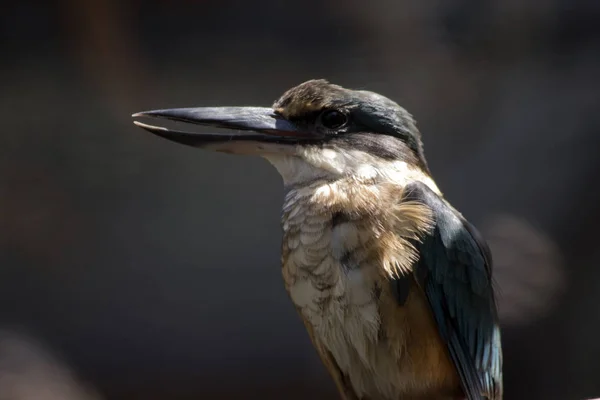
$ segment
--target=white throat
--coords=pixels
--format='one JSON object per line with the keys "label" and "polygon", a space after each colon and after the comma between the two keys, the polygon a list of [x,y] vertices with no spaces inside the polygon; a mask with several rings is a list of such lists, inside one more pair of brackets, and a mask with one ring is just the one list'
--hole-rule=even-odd
{"label": "white throat", "polygon": [[420,181],[426,184],[436,193],[441,193],[431,178],[419,168],[409,165],[406,161],[388,160],[359,151],[341,151],[329,148],[309,147],[298,147],[295,155],[285,154],[276,154],[272,153],[263,155],[277,170],[282,177],[286,187],[308,184],[317,180],[336,180],[344,178],[349,178],[360,182],[371,181],[376,179],[397,184],[403,186],[411,182]]}

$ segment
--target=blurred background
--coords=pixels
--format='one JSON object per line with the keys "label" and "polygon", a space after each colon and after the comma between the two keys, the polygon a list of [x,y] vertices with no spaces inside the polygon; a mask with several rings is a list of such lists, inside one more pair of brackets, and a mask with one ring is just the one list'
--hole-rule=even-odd
{"label": "blurred background", "polygon": [[600,77],[600,2],[592,0],[430,0],[422,1],[376,0],[276,1],[149,0],[25,1],[5,3],[0,19],[0,400],[193,399],[203,398],[334,399],[336,394],[282,285],[279,260],[282,186],[278,173],[263,160],[202,152],[161,140],[131,125],[131,113],[147,109],[207,105],[270,105],[285,89],[312,78],[324,78],[347,87],[374,90],[394,99],[414,114],[424,135],[427,156],[435,178],[450,201],[484,232],[494,253],[503,327],[506,399],[581,399],[600,396],[600,249],[596,227],[600,224]]}

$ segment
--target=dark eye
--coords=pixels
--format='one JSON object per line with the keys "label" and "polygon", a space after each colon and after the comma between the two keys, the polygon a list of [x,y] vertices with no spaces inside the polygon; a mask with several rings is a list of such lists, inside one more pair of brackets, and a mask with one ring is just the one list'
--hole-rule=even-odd
{"label": "dark eye", "polygon": [[321,123],[325,128],[333,130],[340,128],[346,124],[349,118],[343,113],[339,111],[335,110],[326,110],[321,114],[320,119]]}

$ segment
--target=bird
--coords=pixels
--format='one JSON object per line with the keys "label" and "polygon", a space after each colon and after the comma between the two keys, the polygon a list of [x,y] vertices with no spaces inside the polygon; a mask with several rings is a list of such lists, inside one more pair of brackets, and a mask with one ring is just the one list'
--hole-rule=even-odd
{"label": "bird", "polygon": [[[281,218],[282,238],[281,256],[283,283],[322,362],[331,376],[342,400],[484,399],[499,400],[503,397],[501,337],[492,274],[492,256],[486,241],[475,227],[449,203],[433,179],[425,157],[422,137],[411,114],[389,98],[371,91],[349,89],[322,79],[312,79],[288,90],[270,107],[204,107],[160,109],[133,114],[134,124],[156,135],[184,145],[225,153],[261,156],[272,164],[283,178],[284,196]],[[167,120],[228,130],[223,132],[204,133],[165,127]]]}

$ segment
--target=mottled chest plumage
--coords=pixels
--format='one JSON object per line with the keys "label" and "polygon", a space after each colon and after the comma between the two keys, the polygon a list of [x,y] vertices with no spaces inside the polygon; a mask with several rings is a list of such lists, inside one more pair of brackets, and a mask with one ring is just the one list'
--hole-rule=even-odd
{"label": "mottled chest plumage", "polygon": [[316,337],[332,355],[340,369],[346,372],[356,367],[357,358],[368,362],[380,327],[380,320],[376,301],[378,284],[374,276],[374,271],[369,265],[371,243],[374,239],[357,215],[351,216],[343,210],[339,210],[331,202],[336,195],[330,185],[324,185],[319,187],[299,189],[289,193],[283,212],[283,273],[286,286],[291,298]]}
{"label": "mottled chest plumage", "polygon": [[394,207],[386,207],[386,198],[400,198],[402,187],[390,185],[361,184],[339,181],[335,182],[319,182],[289,191],[284,204],[282,220],[284,234],[282,260],[285,286],[314,338],[330,355],[339,369],[347,378],[356,396],[374,398],[393,399],[410,390],[418,381],[413,378],[414,369],[407,363],[402,364],[402,358],[406,359],[406,347],[411,340],[408,326],[427,325],[415,349],[434,352],[433,358],[445,360],[445,354],[438,354],[437,337],[429,337],[425,332],[435,332],[421,295],[416,292],[409,296],[412,311],[399,306],[389,291],[388,277],[404,275],[411,280],[411,267],[417,257],[408,241],[420,232],[427,229],[427,212],[416,205],[393,202]]}
{"label": "mottled chest plumage", "polygon": [[315,333],[333,355],[342,369],[348,368],[352,361],[350,355],[354,351],[362,358],[368,357],[366,344],[375,341],[380,324],[376,301],[378,284],[374,275],[375,271],[369,264],[372,257],[370,249],[375,238],[358,215],[352,217],[331,204],[329,208],[324,200],[334,196],[333,188],[327,185],[312,190],[308,189],[291,192],[284,208],[283,221],[284,236],[283,245],[283,271],[285,283],[292,300],[304,317],[312,326]]}

